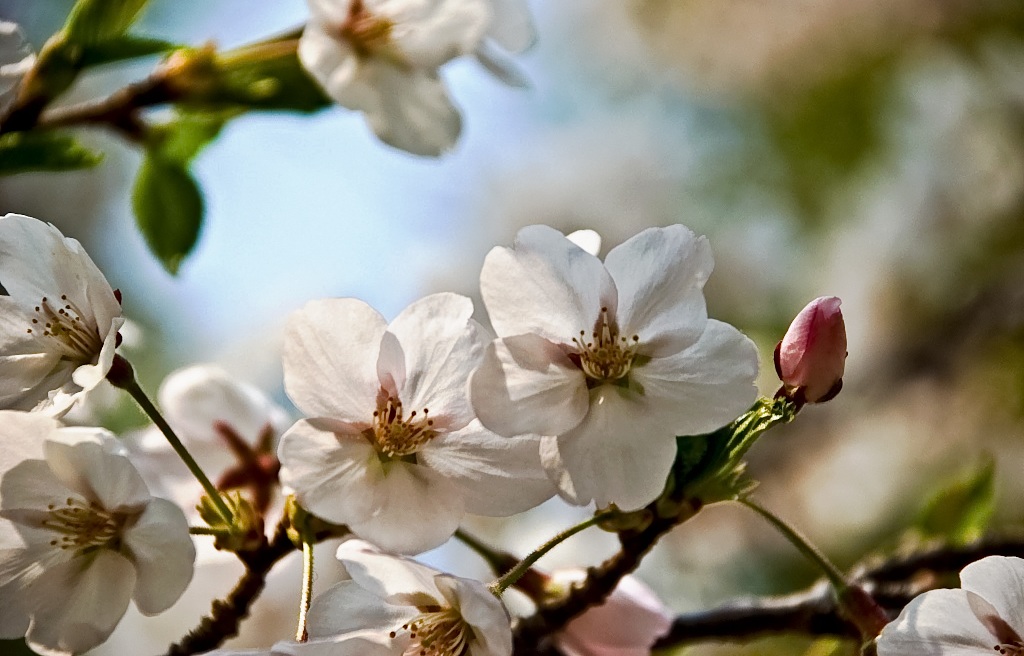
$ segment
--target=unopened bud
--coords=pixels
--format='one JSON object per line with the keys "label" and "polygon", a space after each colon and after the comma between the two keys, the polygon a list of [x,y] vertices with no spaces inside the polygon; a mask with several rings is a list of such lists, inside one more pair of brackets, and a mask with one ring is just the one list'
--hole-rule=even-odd
{"label": "unopened bud", "polygon": [[836,297],[819,297],[807,305],[793,321],[783,339],[776,348],[775,355],[776,370],[783,383],[781,392],[799,403],[820,403],[831,399],[841,390],[847,352],[847,340],[844,320],[840,309],[841,301]]}

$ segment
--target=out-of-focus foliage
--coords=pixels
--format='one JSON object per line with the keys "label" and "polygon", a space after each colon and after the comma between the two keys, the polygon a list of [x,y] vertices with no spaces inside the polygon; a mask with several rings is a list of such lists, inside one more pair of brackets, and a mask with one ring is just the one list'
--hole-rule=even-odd
{"label": "out-of-focus foliage", "polygon": [[942,539],[954,544],[966,544],[981,537],[988,527],[994,513],[996,501],[995,488],[995,460],[987,457],[983,462],[949,482],[935,492],[925,505],[914,526],[922,537]]}
{"label": "out-of-focus foliage", "polygon": [[29,171],[60,171],[87,168],[95,166],[103,160],[102,154],[88,149],[72,136],[62,133],[47,131],[48,132],[13,133],[0,136],[0,175],[9,175]]}

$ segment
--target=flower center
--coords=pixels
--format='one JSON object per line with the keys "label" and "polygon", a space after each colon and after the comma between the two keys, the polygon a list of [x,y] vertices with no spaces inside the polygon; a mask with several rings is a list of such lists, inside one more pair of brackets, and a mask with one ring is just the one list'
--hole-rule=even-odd
{"label": "flower center", "polygon": [[345,21],[339,28],[339,35],[348,42],[357,55],[364,57],[371,56],[387,48],[390,43],[393,24],[391,20],[373,14],[366,9],[362,0],[353,0],[350,6],[348,15]]}
{"label": "flower center", "polygon": [[[421,609],[422,613],[400,628],[409,632],[412,641],[403,653],[403,656],[462,656],[468,653],[471,630],[458,611],[452,608],[430,606]],[[398,631],[391,631],[390,637],[395,638]]]}
{"label": "flower center", "polygon": [[1005,643],[994,646],[995,653],[1005,656],[1024,656],[1024,643],[1017,641],[1010,643]]}
{"label": "flower center", "polygon": [[607,307],[602,307],[600,316],[591,335],[591,340],[587,339],[585,331],[580,331],[580,336],[572,340],[578,349],[579,365],[590,380],[600,383],[615,381],[625,377],[631,368],[639,342],[639,336],[635,335],[628,338],[619,335],[617,326],[609,320]]}
{"label": "flower center", "polygon": [[59,303],[54,304],[49,298],[43,297],[38,305],[34,308],[36,316],[32,318],[32,325],[26,332],[56,343],[66,359],[76,362],[91,362],[102,349],[103,344],[97,332],[86,324],[82,319],[83,313],[66,295],[62,295]]}
{"label": "flower center", "polygon": [[49,504],[45,518],[41,522],[41,527],[59,533],[62,537],[50,541],[50,545],[64,550],[73,549],[80,551],[95,547],[105,547],[118,538],[124,523],[124,517],[108,512],[95,503],[72,498],[67,498],[64,507],[58,507],[54,504]]}
{"label": "flower center", "polygon": [[438,434],[432,427],[435,422],[428,416],[429,410],[424,408],[421,415],[414,409],[406,419],[404,415],[401,401],[390,395],[379,409],[373,413],[373,433],[378,450],[387,457],[401,457],[411,455]]}

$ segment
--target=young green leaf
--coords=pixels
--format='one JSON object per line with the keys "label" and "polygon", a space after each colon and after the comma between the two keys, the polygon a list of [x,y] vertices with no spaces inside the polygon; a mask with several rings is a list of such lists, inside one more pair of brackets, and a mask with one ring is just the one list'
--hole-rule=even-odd
{"label": "young green leaf", "polygon": [[184,259],[195,246],[203,220],[204,206],[202,195],[197,184],[188,171],[184,163],[163,157],[159,151],[149,150],[143,162],[135,182],[132,200],[137,224],[153,254],[157,257],[168,272],[175,275]]}
{"label": "young green leaf", "polygon": [[170,42],[153,38],[129,35],[120,35],[101,42],[91,44],[83,48],[80,66],[85,67],[94,66],[168,52],[181,46]]}
{"label": "young green leaf", "polygon": [[78,0],[68,17],[65,27],[66,38],[72,43],[80,45],[91,45],[110,40],[123,34],[138,17],[148,0]]}
{"label": "young green leaf", "polygon": [[0,175],[10,175],[30,171],[60,171],[87,168],[97,165],[104,157],[101,153],[86,148],[71,136],[55,132],[16,132],[0,136]]}

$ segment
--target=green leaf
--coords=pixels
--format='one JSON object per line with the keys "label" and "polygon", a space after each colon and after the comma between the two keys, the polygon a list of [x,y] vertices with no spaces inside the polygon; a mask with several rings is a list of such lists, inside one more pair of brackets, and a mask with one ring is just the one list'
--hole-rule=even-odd
{"label": "green leaf", "polygon": [[914,526],[924,537],[940,537],[954,544],[965,544],[982,537],[995,511],[995,463],[991,457],[987,457],[978,464],[942,485],[930,498],[920,513]]}
{"label": "green leaf", "polygon": [[80,45],[90,45],[108,41],[123,34],[138,17],[148,0],[78,0],[68,17],[65,27],[65,34],[70,42]]}
{"label": "green leaf", "polygon": [[174,119],[162,125],[153,127],[151,137],[151,148],[158,150],[163,158],[184,165],[189,164],[203,148],[215,139],[228,121],[240,113],[240,111],[178,111]]}
{"label": "green leaf", "polygon": [[184,259],[195,246],[202,223],[204,208],[203,198],[197,184],[188,171],[184,163],[165,158],[156,150],[149,150],[143,162],[135,182],[132,200],[137,224],[153,254],[157,257],[168,272],[175,275]]}
{"label": "green leaf", "polygon": [[41,131],[37,132],[16,132],[0,136],[0,175],[10,175],[30,171],[60,171],[87,168],[97,165],[103,158],[102,153],[87,149],[71,136],[56,132]]}
{"label": "green leaf", "polygon": [[80,63],[82,67],[94,66],[162,53],[177,49],[179,45],[163,40],[146,37],[127,35],[120,35],[104,41],[88,45],[83,49]]}
{"label": "green leaf", "polygon": [[219,58],[218,67],[220,75],[217,87],[202,100],[217,103],[239,105],[251,109],[294,111],[309,113],[331,106],[333,102],[324,93],[318,85],[306,72],[299,61],[294,47],[280,47],[281,53],[271,56],[255,48],[228,53]]}

